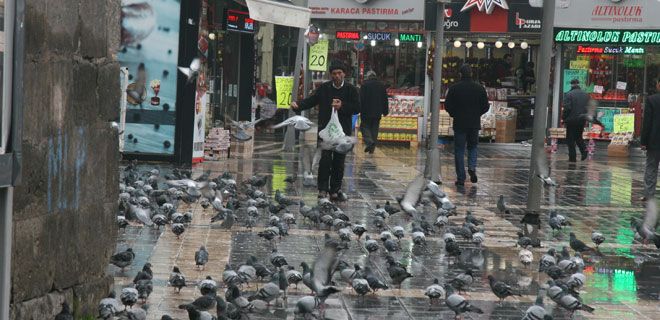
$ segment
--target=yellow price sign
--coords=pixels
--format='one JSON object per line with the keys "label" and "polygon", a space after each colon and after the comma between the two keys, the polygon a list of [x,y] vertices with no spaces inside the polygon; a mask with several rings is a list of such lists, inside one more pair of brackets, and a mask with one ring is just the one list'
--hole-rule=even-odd
{"label": "yellow price sign", "polygon": [[317,43],[310,47],[309,54],[308,69],[312,71],[327,71],[328,61],[327,57],[328,53],[328,40],[319,40]]}
{"label": "yellow price sign", "polygon": [[275,85],[277,96],[277,109],[289,109],[292,99],[292,95],[294,78],[291,76],[275,76]]}
{"label": "yellow price sign", "polygon": [[571,60],[569,64],[569,68],[571,69],[578,70],[588,70],[590,65],[590,61],[588,60]]}
{"label": "yellow price sign", "polygon": [[635,118],[634,114],[620,114],[614,115],[613,122],[613,133],[627,133],[634,132],[634,124]]}

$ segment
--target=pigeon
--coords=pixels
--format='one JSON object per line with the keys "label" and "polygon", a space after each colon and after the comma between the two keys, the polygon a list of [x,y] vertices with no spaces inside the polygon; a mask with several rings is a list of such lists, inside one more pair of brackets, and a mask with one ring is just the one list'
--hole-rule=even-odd
{"label": "pigeon", "polygon": [[483,221],[480,220],[473,216],[471,211],[469,209],[466,213],[465,220],[466,222],[471,223],[477,226],[479,225],[483,225]]}
{"label": "pigeon", "polygon": [[113,290],[106,298],[101,299],[98,305],[98,319],[108,320],[112,319],[113,316],[120,311],[120,302],[116,298]]}
{"label": "pigeon", "polygon": [[545,186],[549,186],[556,187],[559,185],[549,177],[545,175],[539,174],[536,176],[543,182]]}
{"label": "pigeon", "polygon": [[271,264],[277,268],[279,268],[288,264],[284,256],[275,249],[273,249],[271,254],[270,256],[270,260]]}
{"label": "pigeon", "polygon": [[296,317],[301,316],[306,320],[308,315],[313,315],[313,312],[320,307],[321,302],[317,297],[311,296],[304,296],[297,301],[295,306],[294,313]]}
{"label": "pigeon", "polygon": [[441,228],[446,226],[449,222],[448,216],[446,215],[438,215],[434,224],[436,226]]}
{"label": "pigeon", "polygon": [[509,209],[508,209],[504,199],[504,195],[500,195],[497,204],[497,208],[499,213],[511,214],[509,213],[511,213]]}
{"label": "pigeon", "polygon": [[411,236],[413,241],[413,244],[419,246],[425,246],[426,244],[426,238],[424,232],[418,231],[414,232],[413,232]]}
{"label": "pigeon", "polygon": [[591,237],[592,241],[593,241],[597,248],[605,241],[605,238],[602,233],[601,233],[594,231],[593,230]]}
{"label": "pigeon", "polygon": [[550,248],[547,252],[547,253],[542,256],[539,261],[539,272],[544,272],[550,267],[556,264],[556,260],[555,255],[556,251],[554,248]]}
{"label": "pigeon", "polygon": [[124,215],[118,215],[117,218],[117,226],[121,229],[125,230],[125,228],[130,224]]}
{"label": "pigeon", "polygon": [[400,202],[401,209],[413,217],[417,212],[415,206],[419,200],[422,192],[426,184],[426,179],[421,175],[415,178],[408,186],[405,193],[403,198]]}
{"label": "pigeon", "polygon": [[561,278],[564,276],[563,269],[557,265],[551,265],[545,269],[546,274],[551,278],[554,280],[556,280]]}
{"label": "pigeon", "polygon": [[226,286],[237,285],[242,283],[242,279],[238,274],[231,266],[232,265],[226,264],[225,269],[222,274],[223,280],[223,284],[224,282]]}
{"label": "pigeon", "polygon": [[472,234],[472,242],[480,247],[482,244],[485,240],[485,236],[484,229],[482,228],[477,232]]}
{"label": "pigeon", "polygon": [[132,264],[133,261],[135,257],[135,255],[131,247],[122,252],[118,253],[112,256],[110,262],[112,264],[120,268],[121,268],[122,272],[126,269],[125,268]]}
{"label": "pigeon", "polygon": [[517,232],[518,238],[517,245],[522,247],[526,247],[531,246],[537,248],[542,246],[541,243],[540,239],[527,237],[520,231]]}
{"label": "pigeon", "polygon": [[246,265],[249,265],[255,268],[257,278],[262,279],[269,277],[274,273],[270,270],[264,265],[258,262],[257,258],[255,256],[251,256],[246,260]]}
{"label": "pigeon", "polygon": [[173,233],[176,235],[177,239],[180,239],[181,233],[182,235],[185,231],[185,227],[184,224],[180,223],[174,223],[171,228]]}
{"label": "pigeon", "polygon": [[393,236],[397,238],[397,240],[401,240],[405,235],[405,231],[403,227],[399,226],[395,226],[393,227],[392,228],[392,232]]}
{"label": "pigeon", "polygon": [[372,290],[375,293],[378,289],[386,290],[390,288],[381,280],[376,276],[370,268],[371,267],[366,267],[364,268],[365,276],[365,280],[367,280],[369,286]]}
{"label": "pigeon", "polygon": [[258,119],[254,121],[241,123],[231,119],[225,114],[225,121],[229,122],[230,126],[235,128],[235,131],[231,131],[231,136],[237,140],[241,142],[252,140],[252,136],[246,131],[252,128],[263,119]]}
{"label": "pigeon", "polygon": [[209,313],[206,311],[201,311],[199,310],[194,306],[190,304],[181,304],[183,305],[179,305],[179,309],[183,309],[187,311],[189,319],[194,320],[217,320],[217,318],[213,316]]}
{"label": "pigeon", "polygon": [[136,302],[137,304],[139,294],[137,289],[130,287],[126,287],[128,288],[123,288],[121,292],[120,299],[122,303],[125,307],[132,307]]}
{"label": "pigeon", "polygon": [[206,295],[212,292],[216,292],[217,290],[217,285],[216,281],[213,280],[211,276],[207,276],[206,278],[199,283],[200,292],[202,295]]}
{"label": "pigeon", "polygon": [[365,226],[361,224],[354,224],[352,228],[352,232],[358,237],[358,242],[362,236],[367,230]]}
{"label": "pigeon", "polygon": [[458,257],[461,255],[462,251],[459,245],[456,241],[449,239],[445,242],[445,250],[447,255],[451,257]]}
{"label": "pigeon", "polygon": [[351,282],[351,286],[355,291],[356,293],[362,297],[371,291],[371,289],[367,280],[362,278],[354,278]]}
{"label": "pigeon", "polygon": [[166,217],[162,214],[157,214],[152,217],[152,221],[157,227],[158,230],[161,226],[165,226],[168,222]]}
{"label": "pigeon", "polygon": [[194,58],[191,62],[189,66],[190,67],[177,67],[179,71],[183,73],[187,78],[187,82],[190,83],[196,79],[200,71],[201,67],[201,60],[198,58]]}
{"label": "pigeon", "polygon": [[182,288],[186,286],[186,280],[183,274],[182,274],[177,266],[174,266],[169,278],[168,285],[174,287],[177,291],[177,293],[180,293],[181,289]]}
{"label": "pigeon", "polygon": [[521,249],[518,254],[520,262],[523,265],[527,268],[532,263],[533,259],[533,254],[530,250],[531,247],[527,246],[529,247],[523,248]]}
{"label": "pigeon", "polygon": [[141,301],[146,302],[153,290],[153,284],[152,280],[148,280],[144,279],[146,280],[139,280],[135,285],[136,290],[137,288],[138,294],[138,298],[143,300]]}
{"label": "pigeon", "polygon": [[130,213],[145,225],[147,226],[151,226],[153,225],[153,221],[151,219],[151,209],[147,207],[148,208],[145,208],[140,204],[136,205],[129,205]]}
{"label": "pigeon", "polygon": [[195,252],[195,263],[197,268],[203,270],[204,270],[206,263],[208,263],[209,255],[209,254],[204,245],[203,245],[201,246],[200,246],[199,250]]}
{"label": "pigeon", "polygon": [[454,292],[454,290],[452,286],[448,284],[445,284],[445,290],[447,298],[445,300],[446,305],[455,313],[455,317],[458,318],[462,314],[468,312],[483,314],[483,311],[479,308],[470,304],[465,298]]}
{"label": "pigeon", "polygon": [[67,302],[66,301],[61,304],[62,308],[60,312],[55,316],[55,320],[74,320],[74,318],[69,306]]}
{"label": "pigeon", "polygon": [[133,281],[134,284],[141,280],[151,280],[153,277],[153,273],[151,269],[152,265],[149,262],[145,263],[141,271],[138,272],[134,278]]}
{"label": "pigeon", "polygon": [[433,284],[427,287],[424,294],[428,297],[429,297],[431,305],[432,304],[437,303],[444,295],[445,297],[445,291],[443,287],[439,284],[439,280],[437,279],[438,278],[434,279]]}
{"label": "pigeon", "polygon": [[570,225],[570,224],[567,220],[563,215],[559,214],[555,211],[551,211],[550,213],[550,217],[548,222],[552,230],[553,230],[553,235],[556,230],[560,230],[564,227]]}
{"label": "pigeon", "polygon": [[370,254],[379,250],[379,246],[377,241],[376,240],[372,240],[368,234],[365,239],[365,247]]}
{"label": "pigeon", "polygon": [[520,292],[513,289],[513,288],[501,281],[497,281],[491,274],[488,277],[490,287],[493,293],[498,297],[500,301],[500,306],[504,299],[510,296],[516,295],[521,296],[523,295]]}
{"label": "pigeon", "polygon": [[299,283],[304,280],[303,279],[303,275],[292,266],[288,266],[288,270],[286,273],[286,277],[289,284],[294,284],[297,291],[298,287],[298,283]]}
{"label": "pigeon", "polygon": [[248,297],[248,301],[261,300],[267,302],[270,306],[270,302],[277,299],[283,292],[278,284],[273,282],[269,282],[261,288],[252,296]]}
{"label": "pigeon", "polygon": [[208,311],[216,307],[217,300],[216,299],[216,295],[215,291],[197,298],[192,303],[188,304],[191,305],[196,308],[195,309],[203,311]]}
{"label": "pigeon", "polygon": [[358,264],[354,264],[354,266],[345,268],[339,272],[342,279],[343,280],[348,283],[351,283],[353,279],[357,278],[361,278],[364,276],[360,266]]}
{"label": "pigeon", "polygon": [[527,309],[524,316],[523,316],[522,320],[552,320],[551,314],[547,313],[544,307],[543,297],[545,296],[544,289],[540,289],[534,304]]}
{"label": "pigeon", "polygon": [[570,239],[569,243],[571,248],[575,251],[580,253],[589,251],[593,252],[595,250],[594,249],[588,246],[583,242],[580,240],[576,238],[575,234],[572,232],[568,235],[570,235]]}
{"label": "pigeon", "polygon": [[468,291],[470,287],[474,281],[473,275],[471,269],[467,269],[465,272],[458,275],[450,281],[450,283],[459,293]]}
{"label": "pigeon", "polygon": [[392,284],[397,285],[401,290],[401,285],[403,281],[409,278],[413,277],[413,275],[409,273],[406,269],[394,263],[389,263],[389,265],[387,269],[390,277],[392,280]]}
{"label": "pigeon", "polygon": [[276,129],[291,125],[297,130],[301,131],[305,131],[309,130],[313,126],[313,122],[303,116],[297,115],[289,118],[280,123],[275,125],[270,128],[275,129]]}
{"label": "pigeon", "polygon": [[572,318],[575,311],[579,310],[583,310],[592,313],[595,309],[588,305],[584,304],[572,295],[564,293],[560,288],[558,292],[556,289],[556,285],[548,290],[548,294],[551,294],[551,289],[554,289],[551,298],[558,305],[563,308],[570,312],[570,318]]}
{"label": "pigeon", "polygon": [[397,208],[391,205],[389,201],[386,201],[385,206],[384,204],[383,209],[389,214],[387,215],[392,215],[397,213],[401,211]]}

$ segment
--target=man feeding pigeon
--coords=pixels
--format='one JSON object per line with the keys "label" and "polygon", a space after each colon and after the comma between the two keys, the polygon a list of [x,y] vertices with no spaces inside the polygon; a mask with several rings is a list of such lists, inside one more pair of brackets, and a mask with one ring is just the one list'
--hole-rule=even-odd
{"label": "man feeding pigeon", "polygon": [[[329,122],[332,114],[333,109],[337,111],[339,121],[346,136],[351,136],[352,132],[352,116],[360,111],[360,101],[357,89],[352,85],[344,81],[345,73],[346,70],[344,64],[336,61],[331,64],[329,70],[331,74],[332,80],[324,83],[318,88],[307,98],[297,103],[293,101],[290,106],[297,112],[319,106],[318,123],[319,129],[325,128]],[[341,191],[344,170],[345,154],[331,150],[323,150],[322,152],[318,170],[318,182],[319,198],[323,198],[327,197],[329,192],[331,200],[346,201],[346,195]]]}

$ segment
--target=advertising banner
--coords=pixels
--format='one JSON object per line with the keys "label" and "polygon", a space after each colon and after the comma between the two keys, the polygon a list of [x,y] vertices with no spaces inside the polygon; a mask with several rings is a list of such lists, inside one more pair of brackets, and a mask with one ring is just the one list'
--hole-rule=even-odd
{"label": "advertising banner", "polygon": [[311,15],[312,19],[342,19],[365,20],[391,20],[420,21],[424,21],[424,0],[409,0],[405,1],[397,0],[334,0],[330,1],[326,0],[309,0],[309,7],[312,11]]}
{"label": "advertising banner", "polygon": [[312,71],[327,71],[327,67],[328,61],[327,57],[328,53],[328,40],[322,39],[315,44],[310,47],[309,52],[309,62],[308,69]]}
{"label": "advertising banner", "polygon": [[555,19],[554,23],[555,27],[574,27],[604,29],[660,29],[660,19],[656,18],[660,10],[660,1],[653,0],[561,0],[556,3]]}
{"label": "advertising banner", "polygon": [[208,93],[205,93],[198,98],[200,99],[196,101],[195,110],[195,118],[193,136],[193,163],[201,161],[204,157],[205,128],[205,116],[208,109],[209,97]]}
{"label": "advertising banner", "polygon": [[160,154],[174,154],[175,117],[177,86],[177,68],[179,37],[180,1],[174,0],[148,0],[140,1],[122,0],[121,13],[121,46],[118,59],[122,67],[127,68],[129,73],[125,100],[127,105],[123,152],[131,153]]}
{"label": "advertising banner", "polygon": [[294,78],[291,76],[275,76],[275,86],[277,98],[277,109],[289,109],[292,99],[291,100],[293,87]]}
{"label": "advertising banner", "polygon": [[566,69],[565,71],[564,69],[563,80],[563,92],[565,93],[571,90],[571,83],[570,85],[571,80],[575,79],[579,80],[580,84],[583,85],[586,83],[587,78],[588,74],[588,70],[581,69],[577,70]]}

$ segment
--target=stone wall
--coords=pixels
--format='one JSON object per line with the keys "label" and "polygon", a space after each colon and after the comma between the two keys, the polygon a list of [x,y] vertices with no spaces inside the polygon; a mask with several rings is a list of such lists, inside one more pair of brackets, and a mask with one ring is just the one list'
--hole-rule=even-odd
{"label": "stone wall", "polygon": [[52,319],[60,310],[59,304],[65,299],[76,308],[76,318],[95,313],[96,303],[109,292],[112,281],[104,272],[114,248],[116,235],[115,218],[118,194],[118,138],[108,123],[117,118],[120,95],[119,80],[119,66],[115,56],[119,41],[120,0],[87,1],[75,0],[26,0],[24,75],[23,183],[14,192],[14,237],[12,257],[12,319]]}

